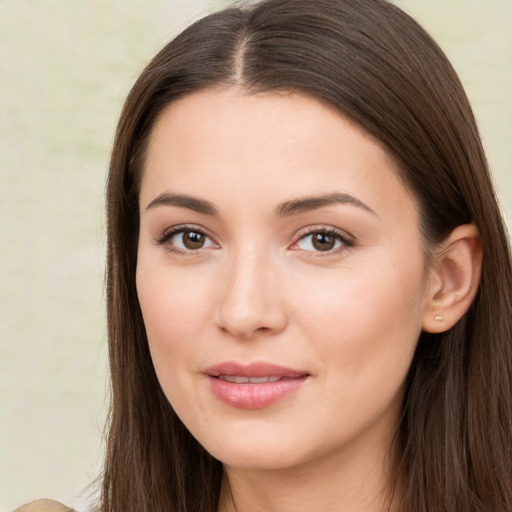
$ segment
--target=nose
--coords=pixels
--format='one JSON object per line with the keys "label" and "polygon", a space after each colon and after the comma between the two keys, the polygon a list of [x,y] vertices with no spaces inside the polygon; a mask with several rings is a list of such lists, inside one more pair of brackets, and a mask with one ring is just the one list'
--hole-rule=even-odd
{"label": "nose", "polygon": [[235,261],[226,262],[225,278],[219,281],[219,289],[220,299],[218,305],[216,322],[219,328],[238,339],[247,339],[280,333],[284,329],[287,323],[287,316],[282,298],[279,274],[279,270],[270,262],[268,257],[253,252],[249,254],[241,254],[235,258]]}

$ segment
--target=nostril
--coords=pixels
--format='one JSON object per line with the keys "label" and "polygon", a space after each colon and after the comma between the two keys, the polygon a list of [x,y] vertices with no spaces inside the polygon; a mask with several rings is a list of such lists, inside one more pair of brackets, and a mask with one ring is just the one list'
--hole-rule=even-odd
{"label": "nostril", "polygon": [[249,339],[255,336],[267,336],[273,333],[281,332],[287,323],[287,316],[280,297],[272,287],[266,285],[262,280],[261,272],[251,271],[251,276],[258,275],[259,279],[253,277],[249,278],[239,272],[234,280],[219,296],[215,314],[215,322],[218,328],[224,333],[228,333],[235,338],[244,339]]}

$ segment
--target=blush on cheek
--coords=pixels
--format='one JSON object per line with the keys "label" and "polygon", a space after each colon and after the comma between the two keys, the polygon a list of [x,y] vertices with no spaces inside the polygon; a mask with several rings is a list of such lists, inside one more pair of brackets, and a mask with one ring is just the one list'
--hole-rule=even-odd
{"label": "blush on cheek", "polygon": [[201,303],[201,294],[193,282],[177,279],[173,272],[163,266],[163,268],[149,258],[142,255],[139,259],[136,277],[137,293],[147,330],[151,326],[161,326],[167,328],[171,325],[175,328],[186,328],[190,321],[189,316],[197,314],[198,307]]}

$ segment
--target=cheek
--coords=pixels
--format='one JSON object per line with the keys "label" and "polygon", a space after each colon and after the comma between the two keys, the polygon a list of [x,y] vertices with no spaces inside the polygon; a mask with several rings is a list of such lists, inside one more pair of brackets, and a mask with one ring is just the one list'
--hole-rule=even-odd
{"label": "cheek", "polygon": [[363,381],[361,376],[374,371],[381,373],[393,373],[399,368],[402,373],[407,371],[421,330],[423,266],[421,256],[414,255],[409,262],[398,265],[393,260],[374,258],[371,265],[359,265],[353,268],[344,268],[337,272],[326,274],[323,279],[318,277],[313,281],[305,279],[298,283],[295,291],[297,316],[303,330],[308,333],[308,338],[316,340],[316,348],[326,367],[351,374],[352,378]]}
{"label": "cheek", "polygon": [[352,268],[339,273],[336,279],[332,276],[323,282],[317,280],[314,286],[306,280],[300,284],[301,292],[294,295],[300,298],[300,328],[309,341],[309,347],[315,351],[315,360],[319,362],[318,373],[323,377],[321,381],[324,396],[330,396],[329,409],[324,415],[319,415],[319,430],[327,429],[334,436],[349,436],[378,421],[388,421],[392,426],[400,412],[404,382],[412,360],[421,328],[421,264],[398,267],[384,263],[373,266],[371,271],[363,272],[361,266],[356,274]]}
{"label": "cheek", "polygon": [[161,268],[156,264],[147,264],[141,260],[137,269],[137,290],[151,353],[156,369],[164,363],[168,366],[187,356],[190,352],[190,347],[199,340],[197,333],[205,328],[205,320],[209,318],[210,304],[209,296],[211,294],[203,277],[194,272],[172,272],[167,268]]}

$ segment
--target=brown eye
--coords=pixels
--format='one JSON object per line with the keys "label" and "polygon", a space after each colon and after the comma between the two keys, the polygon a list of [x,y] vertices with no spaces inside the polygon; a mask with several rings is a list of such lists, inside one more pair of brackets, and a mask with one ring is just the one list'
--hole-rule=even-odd
{"label": "brown eye", "polygon": [[184,246],[188,249],[192,250],[196,250],[201,248],[205,245],[206,236],[202,233],[195,231],[184,231],[182,237],[182,242]]}
{"label": "brown eye", "polygon": [[331,234],[318,232],[312,234],[312,244],[315,249],[319,251],[327,251],[332,250],[335,246],[336,242],[336,238]]}
{"label": "brown eye", "polygon": [[313,253],[324,253],[335,254],[354,245],[353,240],[336,231],[330,229],[328,230],[318,229],[320,230],[312,230],[305,234],[294,244],[292,248]]}
{"label": "brown eye", "polygon": [[206,234],[199,229],[185,228],[177,228],[166,232],[163,236],[155,241],[160,245],[164,245],[172,252],[183,254],[190,252],[192,255],[194,251],[211,248],[218,248],[217,244]]}

